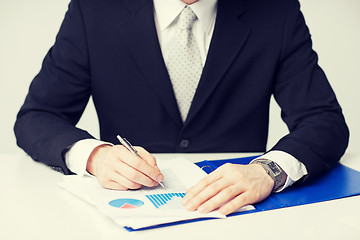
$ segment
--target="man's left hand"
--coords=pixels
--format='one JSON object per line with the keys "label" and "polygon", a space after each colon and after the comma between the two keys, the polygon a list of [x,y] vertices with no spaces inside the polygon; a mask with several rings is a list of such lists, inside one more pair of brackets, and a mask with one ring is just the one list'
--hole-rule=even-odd
{"label": "man's left hand", "polygon": [[197,210],[202,213],[207,213],[217,209],[223,214],[227,215],[246,205],[262,201],[270,195],[274,186],[274,181],[266,172],[263,167],[257,164],[245,165],[233,164],[227,163],[208,175],[197,184],[188,190],[183,200],[183,204],[187,210],[192,211]]}

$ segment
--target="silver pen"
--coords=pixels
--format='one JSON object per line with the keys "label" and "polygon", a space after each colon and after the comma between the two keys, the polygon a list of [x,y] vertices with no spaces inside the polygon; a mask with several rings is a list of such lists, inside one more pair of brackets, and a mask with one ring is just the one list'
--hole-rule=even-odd
{"label": "silver pen", "polygon": [[[138,154],[137,150],[133,148],[130,142],[125,138],[123,138],[119,135],[117,135],[117,138],[119,141],[124,147],[135,155],[142,159],[140,155]],[[164,188],[166,187],[162,184],[164,183],[158,182],[160,186],[161,186]]]}

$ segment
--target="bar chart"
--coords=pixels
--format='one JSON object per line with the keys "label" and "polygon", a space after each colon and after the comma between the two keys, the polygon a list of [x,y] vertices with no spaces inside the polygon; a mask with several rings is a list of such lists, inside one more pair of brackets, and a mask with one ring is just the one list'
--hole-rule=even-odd
{"label": "bar chart", "polygon": [[185,193],[164,193],[162,194],[156,194],[146,195],[146,196],[156,208],[160,208],[164,207],[171,208],[182,208],[181,201],[181,200],[185,195]]}

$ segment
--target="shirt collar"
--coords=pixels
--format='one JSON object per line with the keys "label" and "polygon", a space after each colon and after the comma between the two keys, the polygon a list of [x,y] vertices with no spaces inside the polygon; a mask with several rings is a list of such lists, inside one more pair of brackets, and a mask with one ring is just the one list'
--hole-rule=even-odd
{"label": "shirt collar", "polygon": [[[180,0],[154,0],[154,8],[155,14],[158,20],[159,26],[161,31],[165,30],[168,26],[172,24],[174,20],[175,20],[186,5],[185,3]],[[197,16],[205,32],[209,34],[215,19],[217,10],[217,0],[199,0],[199,1],[190,5],[192,9]]]}

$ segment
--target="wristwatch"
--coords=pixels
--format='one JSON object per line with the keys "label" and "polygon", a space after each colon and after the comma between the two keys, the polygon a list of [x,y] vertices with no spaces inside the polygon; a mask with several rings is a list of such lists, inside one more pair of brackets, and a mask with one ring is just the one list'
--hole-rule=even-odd
{"label": "wristwatch", "polygon": [[287,178],[287,175],[280,166],[273,161],[266,159],[257,159],[250,163],[253,164],[258,164],[262,166],[270,177],[274,180],[275,183],[272,192],[275,192],[283,186],[284,186],[285,183]]}

